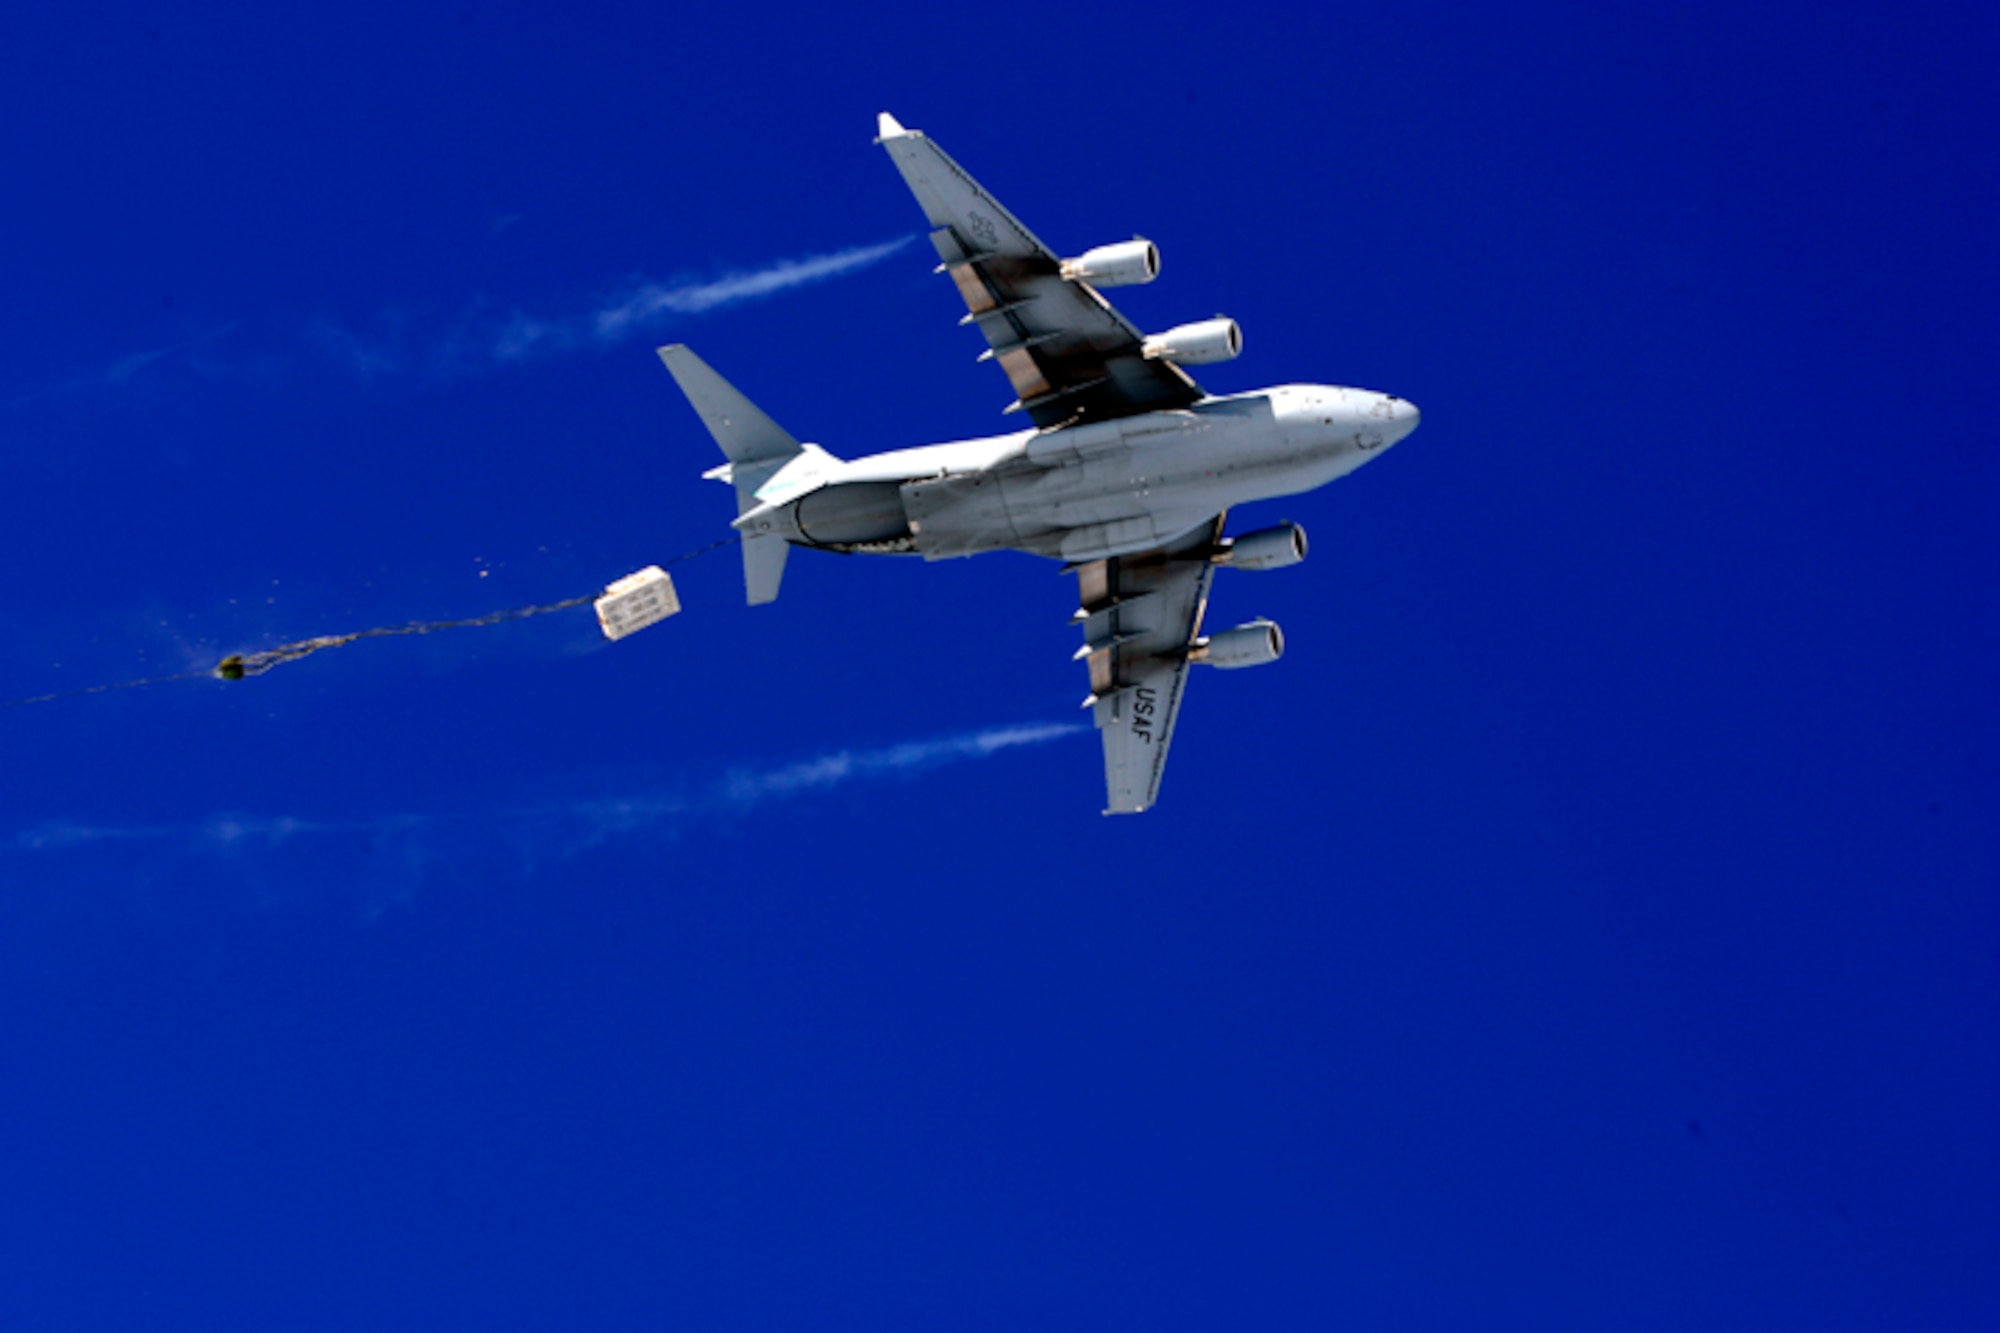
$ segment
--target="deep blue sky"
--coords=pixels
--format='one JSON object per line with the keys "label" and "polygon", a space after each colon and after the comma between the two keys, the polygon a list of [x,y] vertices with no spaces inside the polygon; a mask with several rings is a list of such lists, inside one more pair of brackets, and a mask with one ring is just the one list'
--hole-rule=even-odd
{"label": "deep blue sky", "polygon": [[[880,109],[934,135],[1049,242],[1068,251],[1142,232],[1162,245],[1164,276],[1119,304],[1153,328],[1225,310],[1245,325],[1245,357],[1199,376],[1215,392],[1295,380],[1363,384],[1420,402],[1424,428],[1372,468],[1237,522],[1304,521],[1313,557],[1294,571],[1219,577],[1211,616],[1280,620],[1290,652],[1270,670],[1195,678],[1158,810],[1106,821],[1095,740],[1079,724],[1072,583],[1025,556],[942,564],[797,555],[776,606],[746,610],[731,554],[681,571],[682,618],[611,646],[583,610],[488,630],[359,644],[238,685],[195,682],[0,711],[0,1328],[1979,1328],[2000,1324],[2000,789],[1993,685],[2000,666],[1995,12],[1990,5],[1341,7],[1007,5],[1003,8],[683,6],[14,6],[0,16],[0,241],[8,315],[0,373],[0,699],[190,668],[294,638],[569,597],[724,532],[713,447],[650,349],[684,339],[795,432],[843,455],[1001,430],[1009,396],[921,241],[822,281],[729,300],[735,278],[921,235],[921,215],[871,134]],[[670,308],[604,339],[592,318],[638,298]]]}

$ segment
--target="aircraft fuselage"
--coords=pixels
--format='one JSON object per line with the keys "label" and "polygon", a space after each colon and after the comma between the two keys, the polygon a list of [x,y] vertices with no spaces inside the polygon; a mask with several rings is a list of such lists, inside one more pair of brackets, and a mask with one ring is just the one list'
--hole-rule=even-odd
{"label": "aircraft fuselage", "polygon": [[1207,398],[1181,409],[887,452],[843,462],[811,446],[756,491],[757,504],[735,522],[746,535],[779,537],[791,543],[845,552],[917,554],[935,560],[1010,548],[1074,562],[1152,549],[1238,504],[1309,491],[1351,472],[1417,428],[1420,413],[1407,400],[1367,390],[1319,385],[1286,385],[1245,394]]}

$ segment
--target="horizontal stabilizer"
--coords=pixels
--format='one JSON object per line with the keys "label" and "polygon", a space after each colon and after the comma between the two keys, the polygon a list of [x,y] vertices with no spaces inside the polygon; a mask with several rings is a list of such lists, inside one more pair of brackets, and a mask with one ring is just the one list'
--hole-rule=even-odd
{"label": "horizontal stabilizer", "polygon": [[790,546],[783,538],[769,535],[746,536],[742,543],[747,603],[752,606],[770,603],[777,599]]}
{"label": "horizontal stabilizer", "polygon": [[800,443],[685,346],[677,344],[657,349],[660,357],[728,459],[735,465],[784,461],[799,452]]}

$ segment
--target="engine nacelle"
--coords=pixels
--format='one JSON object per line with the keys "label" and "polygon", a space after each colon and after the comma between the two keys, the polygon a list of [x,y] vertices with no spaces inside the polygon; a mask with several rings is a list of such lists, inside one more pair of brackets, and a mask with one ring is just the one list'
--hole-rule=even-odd
{"label": "engine nacelle", "polygon": [[1225,669],[1236,669],[1263,665],[1276,661],[1284,651],[1284,637],[1278,625],[1267,619],[1258,619],[1199,640],[1189,654],[1189,660]]}
{"label": "engine nacelle", "polygon": [[1078,257],[1062,261],[1059,274],[1064,280],[1083,281],[1099,287],[1113,287],[1149,283],[1157,277],[1160,269],[1160,252],[1152,242],[1141,239],[1093,248]]}
{"label": "engine nacelle", "polygon": [[1295,523],[1285,522],[1274,527],[1258,530],[1239,536],[1228,542],[1216,558],[1215,563],[1236,569],[1257,571],[1281,568],[1300,563],[1307,555],[1308,545],[1304,529]]}
{"label": "engine nacelle", "polygon": [[1177,364],[1211,364],[1235,359],[1242,351],[1242,333],[1235,319],[1219,316],[1213,319],[1182,325],[1143,340],[1141,354],[1148,359],[1161,359]]}

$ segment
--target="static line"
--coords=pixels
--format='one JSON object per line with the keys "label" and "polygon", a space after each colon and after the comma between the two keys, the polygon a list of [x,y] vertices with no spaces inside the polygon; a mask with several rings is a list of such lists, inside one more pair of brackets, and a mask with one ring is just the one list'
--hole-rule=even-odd
{"label": "static line", "polygon": [[[232,654],[207,669],[68,690],[0,702],[0,710],[58,700],[208,677],[232,682],[260,675],[278,666],[297,661],[318,652],[367,639],[427,634],[444,630],[494,625],[566,610],[594,602],[600,594],[593,592],[551,603],[503,610],[472,618],[417,622],[295,641],[259,652]],[[736,534],[659,563],[663,567],[683,563],[742,540]]]}

